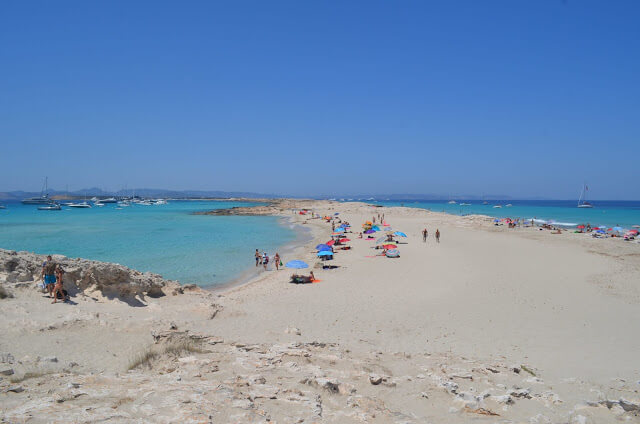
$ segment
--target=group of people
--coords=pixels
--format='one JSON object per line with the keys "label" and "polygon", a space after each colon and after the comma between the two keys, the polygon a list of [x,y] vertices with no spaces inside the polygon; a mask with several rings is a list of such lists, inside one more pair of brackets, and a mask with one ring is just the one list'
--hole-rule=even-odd
{"label": "group of people", "polygon": [[[259,252],[259,249],[255,249],[255,267],[262,265],[265,271],[267,270],[270,259],[266,251],[262,253]],[[282,262],[279,253],[276,253],[273,258],[274,264],[277,271],[282,266]]]}
{"label": "group of people", "polygon": [[52,256],[48,255],[46,260],[42,265],[41,275],[43,282],[43,287],[53,299],[52,303],[56,303],[59,298],[66,302],[69,298],[67,293],[63,286],[63,275],[65,272],[61,265],[52,260]]}
{"label": "group of people", "polygon": [[[423,242],[426,242],[428,237],[428,232],[427,228],[424,228],[422,232]],[[439,243],[440,239],[440,232],[437,228],[435,234],[436,242]]]}

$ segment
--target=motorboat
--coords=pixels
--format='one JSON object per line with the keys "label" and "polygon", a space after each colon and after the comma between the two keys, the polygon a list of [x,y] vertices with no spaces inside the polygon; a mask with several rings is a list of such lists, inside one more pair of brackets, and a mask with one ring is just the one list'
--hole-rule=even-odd
{"label": "motorboat", "polygon": [[50,204],[42,206],[40,206],[36,209],[41,210],[54,211],[58,211],[62,209],[60,205],[56,203],[50,203]]}
{"label": "motorboat", "polygon": [[118,201],[117,199],[113,197],[108,197],[110,198],[100,199],[99,198],[98,202],[104,204],[118,203]]}
{"label": "motorboat", "polygon": [[472,204],[468,203],[463,203],[465,202],[461,203],[460,202],[460,206],[469,206]]}
{"label": "motorboat", "polygon": [[447,203],[450,204],[455,204],[458,203],[454,200],[451,200]]}
{"label": "motorboat", "polygon": [[72,203],[68,204],[68,207],[73,208],[91,208],[91,206],[88,202],[84,201],[85,202],[76,203]]}
{"label": "motorboat", "polygon": [[506,207],[511,207],[514,205],[510,204],[507,204]]}
{"label": "motorboat", "polygon": [[502,208],[502,205],[494,205],[493,208]]}

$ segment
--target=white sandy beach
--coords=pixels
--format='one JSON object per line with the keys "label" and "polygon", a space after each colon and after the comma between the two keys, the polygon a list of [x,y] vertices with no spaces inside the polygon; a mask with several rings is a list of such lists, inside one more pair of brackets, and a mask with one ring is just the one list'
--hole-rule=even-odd
{"label": "white sandy beach", "polygon": [[[0,418],[8,422],[94,422],[101,419],[116,422],[504,422],[594,422],[640,421],[640,372],[637,359],[640,349],[640,243],[592,239],[586,235],[494,226],[485,216],[460,217],[407,208],[375,208],[364,204],[300,201],[284,206],[281,214],[312,229],[313,241],[284,258],[316,263],[314,245],[328,240],[332,226],[324,221],[290,213],[289,206],[308,207],[321,214],[338,213],[352,225],[350,251],[338,251],[332,263],[341,267],[331,270],[313,269],[320,283],[295,285],[288,282],[292,269],[266,271],[250,283],[213,292],[197,289],[158,298],[145,297],[138,306],[105,297],[94,287],[73,298],[77,305],[52,305],[30,282],[17,287],[4,283],[15,297],[0,300],[0,345],[6,374],[0,382]],[[408,235],[399,246],[401,258],[376,257],[372,241],[356,238],[363,222],[382,212],[389,224]],[[186,330],[199,336],[198,349],[164,353],[129,371],[132,361],[151,346],[157,350],[163,339],[155,343],[151,333],[183,337]],[[44,375],[21,380],[21,376],[30,371]],[[421,229],[429,229],[427,243],[422,242]],[[433,236],[437,227],[442,235],[439,245]],[[252,245],[246,254],[251,265]]]}

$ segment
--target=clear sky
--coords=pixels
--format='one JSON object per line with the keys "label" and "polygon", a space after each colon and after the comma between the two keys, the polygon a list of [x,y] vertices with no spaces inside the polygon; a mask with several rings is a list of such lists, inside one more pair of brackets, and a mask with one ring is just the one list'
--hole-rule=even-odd
{"label": "clear sky", "polygon": [[591,186],[591,199],[640,199],[640,1],[332,1],[16,1],[0,1],[0,191],[20,189],[39,191],[45,175],[57,189],[140,187],[248,191],[298,195],[364,193],[500,193],[517,197],[576,198],[584,180]]}

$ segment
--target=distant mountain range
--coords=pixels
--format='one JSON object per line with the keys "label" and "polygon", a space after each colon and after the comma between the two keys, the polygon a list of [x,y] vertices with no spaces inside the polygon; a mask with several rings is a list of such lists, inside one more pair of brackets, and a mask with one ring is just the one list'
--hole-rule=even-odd
{"label": "distant mountain range", "polygon": [[[99,188],[88,188],[86,189],[71,191],[63,191],[52,189],[47,191],[50,197],[60,196],[79,197],[86,197],[90,198],[96,196],[100,197],[111,196],[136,196],[148,198],[229,198],[233,197],[256,198],[281,198],[282,196],[249,192],[234,192],[220,191],[198,190],[185,190],[181,191],[177,190],[155,189],[149,188],[121,190],[113,192],[103,190]],[[41,192],[13,191],[8,192],[0,192],[0,199],[5,200],[20,200],[30,197],[40,196]]]}
{"label": "distant mountain range", "polygon": [[[252,192],[241,192],[210,190],[175,190],[143,188],[114,191],[106,191],[96,187],[72,191],[64,191],[52,189],[48,189],[49,196],[84,197],[132,196],[134,195],[146,198],[245,198],[281,198],[285,197],[296,198],[308,197],[319,199],[333,199],[368,200],[372,199],[397,201],[404,200],[447,200],[451,199],[458,200],[512,200],[511,196],[500,194],[495,194],[482,196],[467,194],[463,195],[447,196],[439,194],[360,194],[341,195],[328,194],[313,196],[299,196],[268,194]],[[21,200],[25,198],[39,196],[41,192],[31,192],[19,191],[0,192],[0,200]],[[549,200],[545,198],[534,198],[528,200]]]}

